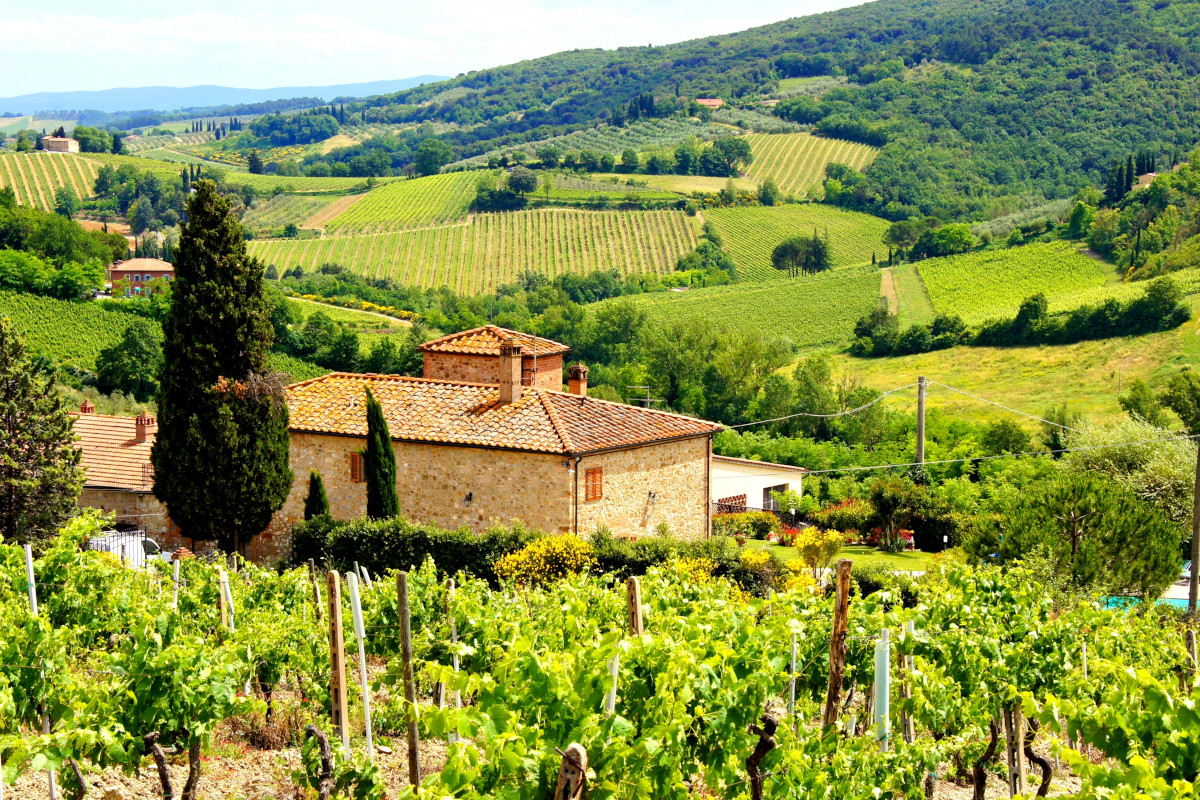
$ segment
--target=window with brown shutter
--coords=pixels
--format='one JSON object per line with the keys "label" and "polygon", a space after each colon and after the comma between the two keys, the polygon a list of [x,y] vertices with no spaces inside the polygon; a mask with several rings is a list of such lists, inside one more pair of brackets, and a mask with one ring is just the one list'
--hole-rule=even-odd
{"label": "window with brown shutter", "polygon": [[355,452],[350,454],[349,458],[350,462],[350,478],[351,482],[356,483],[365,482],[363,466],[363,454]]}
{"label": "window with brown shutter", "polygon": [[585,471],[585,501],[600,500],[603,495],[603,468],[592,468]]}

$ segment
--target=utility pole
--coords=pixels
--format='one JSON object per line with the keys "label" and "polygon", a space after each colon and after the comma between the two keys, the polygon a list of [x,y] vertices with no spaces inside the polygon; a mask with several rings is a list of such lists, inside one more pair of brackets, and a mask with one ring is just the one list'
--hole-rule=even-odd
{"label": "utility pole", "polygon": [[918,377],[917,435],[916,448],[916,463],[923,465],[925,462],[925,414],[926,380],[923,375]]}

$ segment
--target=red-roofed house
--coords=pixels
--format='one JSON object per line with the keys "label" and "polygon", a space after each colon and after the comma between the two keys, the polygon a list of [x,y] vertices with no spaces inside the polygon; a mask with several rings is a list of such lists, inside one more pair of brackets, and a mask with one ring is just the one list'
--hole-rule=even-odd
{"label": "red-roofed house", "polygon": [[696,103],[702,107],[714,110],[721,108],[724,104],[723,99],[717,98],[696,98]]}
{"label": "red-roofed house", "polygon": [[74,429],[82,453],[81,462],[86,471],[85,484],[78,502],[79,507],[97,508],[116,515],[118,524],[145,528],[162,546],[169,546],[168,537],[173,528],[165,509],[153,494],[154,480],[150,457],[157,427],[155,418],[144,413],[136,417],[96,415],[93,404],[85,400],[75,418]]}
{"label": "red-roofed house", "polygon": [[678,536],[695,538],[707,535],[710,516],[709,478],[711,438],[721,427],[703,420],[587,397],[587,368],[577,364],[569,371],[570,392],[561,392],[561,359],[568,348],[555,342],[491,326],[425,343],[425,378],[336,373],[288,387],[294,489],[271,528],[284,529],[301,519],[311,469],[321,472],[335,518],[353,518],[365,515],[366,493],[359,451],[366,446],[365,390],[369,387],[384,409],[396,456],[400,505],[406,516],[451,528],[466,526],[476,530],[518,519],[546,531],[588,534],[603,524],[619,535],[643,535],[664,523]]}

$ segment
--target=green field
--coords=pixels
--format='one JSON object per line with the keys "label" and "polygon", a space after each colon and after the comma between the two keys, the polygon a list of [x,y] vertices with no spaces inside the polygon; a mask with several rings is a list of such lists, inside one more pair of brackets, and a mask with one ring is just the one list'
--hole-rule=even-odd
{"label": "green field", "polygon": [[746,173],[759,182],[771,177],[783,192],[802,197],[819,186],[825,177],[825,166],[831,162],[838,162],[862,170],[873,161],[878,152],[877,148],[844,140],[823,138],[804,133],[782,134],[751,134],[747,136],[754,158]]}
{"label": "green field", "polygon": [[583,274],[602,269],[616,269],[624,273],[670,273],[679,257],[695,248],[697,241],[690,219],[682,212],[668,211],[631,212],[619,211],[598,212],[562,209],[542,209],[500,214],[481,214],[459,224],[386,233],[328,237],[303,240],[260,240],[249,243],[251,253],[282,271],[300,264],[307,269],[334,262],[368,277],[390,277],[408,286],[447,286],[463,295],[493,290],[498,284],[513,282],[521,271],[528,269],[552,276],[571,272]]}
{"label": "green field", "polygon": [[[267,174],[253,175],[247,172],[238,171],[226,165],[205,164],[207,168],[222,171],[230,184],[251,186],[260,193],[270,193],[280,188],[287,192],[305,194],[337,193],[365,189],[366,178],[345,178],[289,177]],[[84,158],[116,167],[130,165],[141,171],[149,171],[158,174],[176,176],[181,175],[182,165],[148,158],[107,154],[87,153]],[[403,179],[399,178],[378,178],[377,182],[386,183]]]}
{"label": "green field", "polygon": [[270,366],[273,370],[287,374],[291,382],[299,382],[322,376],[329,373],[329,370],[312,363],[278,352],[272,352],[269,356]]}
{"label": "green field", "polygon": [[917,262],[917,269],[937,313],[959,315],[969,324],[1015,315],[1021,302],[1035,293],[1044,293],[1052,303],[1061,295],[1084,296],[1088,291],[1103,288],[1111,275],[1103,265],[1081,253],[1068,243],[1034,243],[1020,247],[984,251]]}
{"label": "green field", "polygon": [[332,232],[378,232],[455,221],[465,216],[475,193],[475,184],[478,176],[467,172],[437,175],[392,183],[373,190],[347,210],[329,222],[326,228]]}
{"label": "green field", "polygon": [[[1081,305],[1097,305],[1109,300],[1124,301],[1142,295],[1147,285],[1147,281],[1136,281],[1125,283],[1110,283],[1055,295],[1048,298],[1050,313],[1060,313],[1069,311]],[[1185,294],[1191,295],[1200,293],[1200,268],[1193,268],[1170,273],[1169,277],[1176,283]]]}
{"label": "green field", "polygon": [[28,129],[31,119],[28,115],[18,117],[0,117],[0,132],[8,136],[15,136],[18,132]]}
{"label": "green field", "polygon": [[11,319],[31,352],[49,356],[57,361],[69,363],[90,370],[95,369],[95,360],[100,351],[118,342],[125,329],[140,317],[106,309],[94,303],[84,302],[71,302],[22,293],[0,292],[0,314]]}
{"label": "green field", "polygon": [[319,197],[282,194],[269,199],[259,199],[243,214],[242,223],[247,230],[256,231],[267,231],[281,229],[290,223],[300,226],[309,218],[327,208],[339,198],[333,197]]}
{"label": "green field", "polygon": [[891,309],[899,318],[899,324],[904,328],[914,324],[926,324],[932,321],[936,315],[934,309],[915,265],[909,264],[899,264],[891,268],[898,302],[898,309]]}
{"label": "green field", "polygon": [[[623,183],[627,180],[632,180],[647,189],[680,194],[691,194],[695,192],[708,193],[716,193],[721,191],[730,179],[718,177],[689,175],[632,175],[612,173],[596,173],[592,175],[594,182],[609,183],[614,179],[620,181],[621,188],[638,190],[643,187],[628,187]],[[738,191],[756,192],[759,186],[756,182],[743,178],[735,178],[734,183]]]}
{"label": "green field", "polygon": [[[844,353],[832,353],[836,373],[854,375],[869,387],[884,390],[914,382],[918,374],[1039,417],[1051,405],[1063,402],[1095,422],[1110,422],[1126,416],[1117,401],[1119,387],[1126,392],[1132,379],[1144,379],[1156,390],[1182,368],[1200,364],[1200,296],[1188,300],[1193,320],[1177,329],[1160,333],[1052,346],[1020,347],[960,347],[917,355],[882,358],[856,358]],[[1014,418],[1012,414],[935,386],[928,391],[928,408],[944,410],[958,417],[981,421]],[[915,394],[899,393],[893,405],[912,412]],[[1037,422],[1016,418],[1032,432],[1037,430]]]}
{"label": "green field", "polygon": [[140,154],[147,150],[184,145],[195,145],[214,140],[214,134],[210,132],[193,132],[187,131],[172,135],[142,136],[132,140],[128,139],[123,140],[123,151],[132,154]]}
{"label": "green field", "polygon": [[871,263],[872,255],[886,250],[881,240],[889,225],[887,221],[873,216],[813,203],[766,207],[753,206],[715,209],[704,212],[707,219],[712,221],[724,239],[724,246],[734,259],[741,280],[771,279],[783,275],[771,266],[770,258],[773,248],[787,238],[798,234],[811,235],[815,230],[823,236],[828,231],[833,266]]}
{"label": "green field", "polygon": [[11,187],[16,194],[18,203],[49,211],[55,208],[55,192],[60,186],[70,186],[79,198],[93,197],[95,180],[98,169],[94,162],[73,154],[38,152],[22,153],[0,154],[0,188]]}
{"label": "green field", "polygon": [[745,283],[675,292],[669,291],[633,296],[632,300],[646,310],[652,320],[668,323],[693,320],[706,321],[730,330],[786,336],[797,348],[844,342],[851,338],[855,322],[870,311],[878,301],[880,282],[879,270],[868,268],[836,271],[777,282],[754,284]]}

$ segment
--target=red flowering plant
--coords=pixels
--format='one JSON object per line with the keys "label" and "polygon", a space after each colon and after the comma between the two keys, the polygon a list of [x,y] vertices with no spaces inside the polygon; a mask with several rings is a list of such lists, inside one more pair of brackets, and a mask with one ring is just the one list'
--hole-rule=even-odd
{"label": "red flowering plant", "polygon": [[893,528],[890,533],[887,528],[876,527],[872,529],[866,540],[866,544],[885,552],[896,553],[912,548],[913,540],[913,531],[901,528]]}
{"label": "red flowering plant", "polygon": [[794,546],[795,540],[800,532],[797,527],[784,526],[778,534],[778,543],[783,546],[790,547]]}

